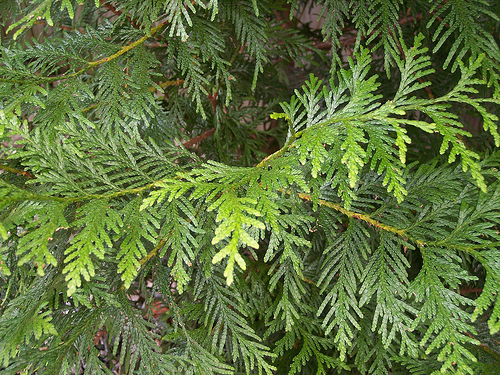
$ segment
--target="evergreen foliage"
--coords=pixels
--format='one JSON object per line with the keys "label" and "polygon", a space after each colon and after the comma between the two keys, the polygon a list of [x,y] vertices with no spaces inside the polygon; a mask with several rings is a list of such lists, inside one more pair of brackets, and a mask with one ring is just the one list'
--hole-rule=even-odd
{"label": "evergreen foliage", "polygon": [[[212,0],[208,1],[6,0],[0,2],[0,19],[4,28],[0,60],[0,329],[0,368],[2,374],[485,374],[500,373],[500,138],[498,127],[500,108],[500,7],[495,0],[388,0],[366,1],[336,0]],[[319,27],[305,21],[307,13],[323,21]]]}

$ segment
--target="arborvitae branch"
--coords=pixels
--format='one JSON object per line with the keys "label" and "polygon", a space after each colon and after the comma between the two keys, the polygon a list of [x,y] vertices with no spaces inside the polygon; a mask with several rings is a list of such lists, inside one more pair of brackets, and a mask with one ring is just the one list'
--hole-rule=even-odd
{"label": "arborvitae branch", "polygon": [[479,0],[426,2],[325,0],[314,1],[324,22],[318,26],[303,18],[312,8],[302,1],[126,0],[120,2],[45,0],[33,2],[0,1],[0,13],[15,37],[2,40],[0,63],[0,142],[17,133],[24,141],[0,168],[0,284],[0,372],[17,373],[229,374],[238,373],[290,374],[359,372],[368,374],[493,373],[498,361],[492,349],[500,328],[500,232],[500,163],[498,123],[500,50],[496,30],[500,7]]}

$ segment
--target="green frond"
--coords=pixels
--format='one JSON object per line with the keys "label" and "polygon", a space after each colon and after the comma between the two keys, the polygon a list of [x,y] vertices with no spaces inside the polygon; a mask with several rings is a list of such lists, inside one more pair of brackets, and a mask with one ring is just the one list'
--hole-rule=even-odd
{"label": "green frond", "polygon": [[[473,301],[456,293],[453,289],[457,287],[460,282],[473,279],[474,277],[469,276],[461,269],[457,263],[460,259],[452,253],[444,253],[442,249],[429,247],[421,249],[423,260],[423,269],[413,282],[417,302],[422,301],[423,303],[413,323],[413,329],[417,328],[425,319],[431,322],[422,338],[420,345],[426,348],[426,355],[439,348],[438,360],[444,362],[441,367],[442,372],[452,369],[454,363],[460,363],[458,370],[472,374],[470,363],[476,360],[465,345],[479,343],[475,339],[468,336],[466,332],[474,330],[467,322],[468,314],[459,307],[463,305],[472,305]],[[432,342],[428,343],[432,336]]]}
{"label": "green frond", "polygon": [[17,265],[21,266],[28,262],[33,261],[37,268],[37,272],[40,276],[44,276],[44,268],[49,265],[56,266],[57,260],[48,248],[48,244],[56,231],[69,227],[63,212],[67,205],[56,202],[49,202],[40,205],[32,210],[33,216],[30,221],[22,224],[25,234],[20,236],[16,255],[20,258]]}
{"label": "green frond", "polygon": [[393,345],[387,348],[383,345],[382,340],[379,336],[373,334],[372,330],[370,329],[371,311],[365,307],[363,311],[364,318],[360,321],[361,329],[356,337],[356,342],[352,349],[350,354],[355,356],[354,363],[363,372],[371,374],[388,374],[388,368],[391,368],[393,363],[393,359],[396,355]]}
{"label": "green frond", "polygon": [[50,9],[55,0],[42,0],[44,1],[39,1],[32,5],[29,14],[23,17],[18,21],[10,26],[8,30],[12,30],[19,26],[20,26],[14,35],[14,39],[24,30],[33,26],[38,18],[46,19],[48,24],[52,26],[53,24],[50,13]]}
{"label": "green frond", "polygon": [[476,306],[474,312],[471,318],[474,322],[487,309],[493,304],[493,308],[490,316],[488,320],[488,325],[491,335],[500,331],[500,304],[498,300],[500,275],[500,268],[498,263],[499,255],[498,250],[489,250],[487,251],[483,251],[476,255],[476,256],[486,270],[487,274],[486,279],[482,294],[475,300]]}
{"label": "green frond", "polygon": [[359,292],[361,296],[359,304],[362,307],[374,298],[376,307],[373,316],[372,331],[377,331],[385,348],[388,348],[398,334],[400,342],[400,355],[406,353],[414,358],[417,354],[417,346],[414,338],[409,333],[412,323],[411,316],[417,313],[416,309],[407,302],[409,295],[407,269],[411,266],[400,250],[403,245],[412,248],[410,244],[401,241],[393,235],[382,233],[378,247],[371,256],[363,271],[362,282]]}
{"label": "green frond", "polygon": [[226,192],[210,206],[208,207],[208,211],[217,210],[217,215],[216,222],[220,222],[219,226],[215,229],[212,245],[216,245],[223,240],[224,247],[218,251],[212,260],[213,263],[217,263],[228,256],[228,262],[224,274],[227,279],[227,284],[231,285],[233,281],[234,263],[236,262],[242,270],[246,270],[246,263],[238,251],[240,246],[248,246],[255,249],[259,247],[258,243],[255,238],[250,235],[249,230],[253,227],[260,229],[265,229],[265,225],[260,221],[254,218],[263,215],[254,208],[257,202],[250,198],[242,197],[238,197],[231,191]]}
{"label": "green frond", "polygon": [[[351,3],[345,0],[325,0],[318,16],[318,18],[325,16],[325,19],[322,28],[322,32],[325,39],[329,39],[335,42],[336,46],[340,49],[340,37],[345,24],[345,18],[349,17],[350,11]],[[336,56],[337,60],[340,57]]]}
{"label": "green frond", "polygon": [[141,202],[141,198],[134,198],[120,211],[119,215],[123,217],[123,224],[120,232],[118,236],[123,237],[117,257],[119,261],[118,266],[118,272],[122,273],[121,277],[124,283],[125,289],[129,288],[141,265],[139,261],[148,254],[144,242],[151,244],[156,244],[157,231],[159,224],[155,215],[148,210],[139,210]]}
{"label": "green frond", "polygon": [[207,281],[207,286],[210,293],[204,296],[205,314],[205,318],[204,325],[212,332],[207,338],[211,341],[211,346],[218,354],[222,354],[225,349],[232,345],[232,359],[241,363],[244,370],[248,373],[252,369],[257,369],[259,374],[271,374],[275,367],[269,364],[267,358],[272,358],[276,356],[264,344],[260,343],[260,339],[252,328],[247,324],[247,313],[242,307],[242,302],[240,293],[233,286],[227,287],[224,278],[214,273]]}
{"label": "green frond", "polygon": [[294,269],[294,265],[290,259],[286,259],[279,264],[275,264],[275,269],[270,281],[270,292],[274,291],[278,284],[282,284],[278,296],[275,302],[270,308],[268,313],[269,319],[276,323],[271,324],[271,332],[277,331],[276,322],[284,322],[284,327],[286,332],[292,331],[297,324],[302,320],[301,316],[310,309],[305,305],[306,290],[300,278],[300,274]]}
{"label": "green frond", "polygon": [[30,347],[46,339],[50,336],[57,336],[58,332],[52,318],[50,309],[48,303],[45,299],[46,293],[54,284],[53,272],[37,279],[33,284],[31,293],[24,295],[18,296],[12,300],[8,307],[4,309],[0,321],[0,338],[1,336],[0,355],[1,365],[5,367],[9,366],[11,359],[17,357],[20,351],[26,347]]}
{"label": "green frond", "polygon": [[186,267],[191,267],[197,256],[199,251],[199,245],[196,236],[199,234],[204,234],[203,230],[199,228],[196,210],[188,200],[181,196],[166,207],[162,209],[168,213],[166,217],[167,224],[162,227],[161,235],[167,238],[160,255],[169,253],[168,262],[168,266],[173,267],[171,272],[177,282],[178,293],[182,293],[185,285],[189,282],[190,278],[186,271]]}
{"label": "green frond", "polygon": [[397,50],[397,38],[402,33],[401,28],[398,22],[401,4],[403,4],[402,0],[381,1],[378,0],[370,2],[368,12],[370,16],[366,21],[365,19],[367,29],[366,34],[368,36],[367,45],[378,38],[380,39],[373,49],[377,49],[381,46],[383,46],[384,54],[384,67],[386,72],[390,72],[391,56],[391,50]]}
{"label": "green frond", "polygon": [[297,338],[304,342],[299,352],[294,358],[291,364],[289,374],[293,374],[300,373],[300,371],[311,358],[314,358],[317,362],[317,374],[328,374],[327,369],[341,369],[349,371],[350,367],[340,360],[338,358],[323,354],[323,350],[332,348],[332,344],[330,340],[326,338],[316,336],[302,329],[300,329],[302,336]]}
{"label": "green frond", "polygon": [[[304,165],[309,161],[312,165],[311,174],[313,178],[316,178],[323,168],[323,165],[329,156],[324,144],[331,145],[338,136],[336,129],[326,127],[323,131],[309,132],[305,132],[296,143],[298,147],[298,155],[300,163]],[[354,165],[352,168],[355,168],[355,162],[361,160],[361,158],[355,154],[351,156],[357,159],[350,164],[349,163],[349,156],[344,156],[342,162],[348,165]],[[345,155],[349,155],[349,151],[346,151]],[[351,175],[354,179],[355,174]]]}
{"label": "green frond", "polygon": [[81,279],[88,281],[95,275],[94,259],[99,260],[103,260],[105,256],[106,248],[111,248],[113,245],[106,229],[119,233],[120,231],[119,227],[123,227],[123,221],[118,212],[111,208],[107,200],[96,200],[83,205],[77,212],[77,219],[71,226],[80,230],[71,241],[71,245],[65,251],[66,256],[65,261],[66,265],[63,271],[66,275],[66,281],[68,281],[68,296],[72,295],[81,284]]}
{"label": "green frond", "polygon": [[430,58],[427,54],[428,48],[423,45],[424,35],[420,33],[414,39],[412,47],[408,48],[403,39],[399,39],[403,53],[403,57],[393,52],[393,57],[401,74],[398,90],[394,96],[393,101],[399,103],[404,102],[409,100],[409,94],[413,93],[430,85],[430,82],[421,82],[418,80],[435,72],[431,67],[431,63]]}
{"label": "green frond", "polygon": [[259,9],[257,2],[253,1],[251,5],[248,1],[224,1],[219,8],[219,15],[223,21],[229,21],[234,25],[236,36],[242,46],[245,45],[248,49],[250,58],[255,58],[255,65],[252,82],[252,91],[256,87],[258,75],[263,72],[263,66],[268,60],[266,53],[266,45],[267,37],[265,24],[262,19],[255,11]]}
{"label": "green frond", "polygon": [[490,61],[494,61],[498,62],[500,56],[498,47],[492,38],[484,29],[481,21],[488,17],[498,20],[499,16],[489,10],[489,2],[481,0],[476,0],[468,2],[460,0],[453,0],[455,1],[443,3],[437,1],[430,11],[434,15],[426,27],[432,26],[438,19],[442,19],[434,34],[433,41],[438,41],[433,51],[434,53],[443,47],[444,43],[453,35],[457,36],[449,50],[448,55],[443,65],[445,69],[453,59],[452,70],[457,68],[460,60],[467,52],[471,51],[475,57],[482,53],[488,54]]}
{"label": "green frond", "polygon": [[164,6],[165,14],[169,23],[169,37],[175,36],[180,37],[182,42],[186,41],[189,36],[186,31],[186,27],[192,27],[192,22],[190,12],[195,14],[196,10],[195,5],[200,6],[204,6],[203,2],[199,0],[195,0],[193,3],[182,0],[169,0]]}
{"label": "green frond", "polygon": [[317,284],[321,286],[320,292],[326,295],[316,314],[324,316],[322,326],[327,334],[333,331],[335,335],[334,340],[340,353],[340,359],[344,361],[348,348],[352,345],[356,330],[360,330],[359,319],[363,317],[356,294],[358,290],[363,271],[362,262],[371,251],[367,240],[369,234],[364,227],[355,221],[351,221],[346,232],[336,238],[325,250],[327,257],[321,271]]}

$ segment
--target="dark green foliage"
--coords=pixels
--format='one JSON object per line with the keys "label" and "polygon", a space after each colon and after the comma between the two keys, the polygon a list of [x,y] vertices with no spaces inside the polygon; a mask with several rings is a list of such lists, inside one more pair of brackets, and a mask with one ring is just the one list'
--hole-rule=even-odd
{"label": "dark green foliage", "polygon": [[[0,62],[0,360],[1,374],[491,374],[500,373],[499,333],[500,329],[500,137],[498,130],[500,107],[500,8],[496,1],[327,0],[319,1],[168,0],[86,1],[0,1],[2,39]],[[321,25],[311,23],[319,13]]]}

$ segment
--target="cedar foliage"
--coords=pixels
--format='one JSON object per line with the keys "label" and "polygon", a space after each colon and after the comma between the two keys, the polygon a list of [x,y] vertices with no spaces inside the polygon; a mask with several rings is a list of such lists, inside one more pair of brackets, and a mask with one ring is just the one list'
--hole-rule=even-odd
{"label": "cedar foliage", "polygon": [[[373,0],[314,0],[324,22],[318,30],[300,16],[314,11],[306,1],[292,0],[134,0],[112,1],[3,0],[0,12],[7,34],[2,41],[0,64],[0,136],[3,142],[0,187],[0,366],[2,374],[424,374],[436,373],[489,374],[499,373],[500,289],[500,162],[498,120],[500,91],[499,4],[493,0]],[[22,137],[13,145],[12,136]]]}

